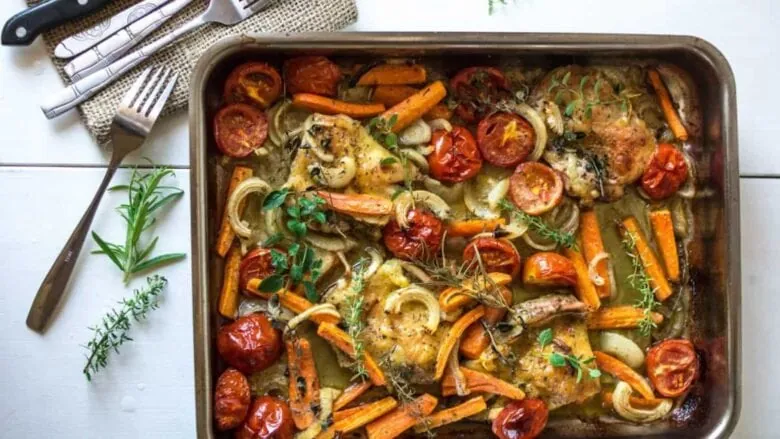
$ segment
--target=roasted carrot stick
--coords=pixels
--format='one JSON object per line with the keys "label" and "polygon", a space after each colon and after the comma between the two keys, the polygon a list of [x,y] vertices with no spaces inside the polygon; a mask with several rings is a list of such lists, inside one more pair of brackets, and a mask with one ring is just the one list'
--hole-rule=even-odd
{"label": "roasted carrot stick", "polygon": [[677,139],[684,141],[688,140],[688,134],[675,108],[670,95],[658,71],[654,69],[648,69],[648,78],[658,98],[662,110],[670,128]]}
{"label": "roasted carrot stick", "polygon": [[[594,211],[588,211],[581,214],[580,219],[580,229],[583,253],[588,266],[599,254],[605,254],[603,242],[597,218]],[[605,258],[599,261],[596,265],[596,272],[604,281],[604,285],[594,285],[600,298],[604,299],[610,297],[611,290],[610,279],[608,271],[609,267],[609,260]]]}
{"label": "roasted carrot stick", "polygon": [[486,410],[487,406],[484,397],[480,396],[471,399],[459,405],[439,411],[429,416],[422,422],[415,427],[415,431],[419,432],[423,432],[429,429],[434,429],[444,425],[456,422],[479,413]]}
{"label": "roasted carrot stick", "polygon": [[573,262],[577,276],[577,282],[575,286],[575,292],[577,296],[587,307],[589,311],[597,310],[601,304],[599,296],[589,276],[587,265],[583,256],[579,250],[572,248],[564,248],[564,255]]}
{"label": "roasted carrot stick", "polygon": [[[637,328],[639,324],[644,318],[644,310],[630,305],[605,307],[588,314],[587,321],[588,329],[593,330],[620,329],[630,329]],[[663,322],[663,315],[653,312],[651,317],[655,323],[659,324]]]}
{"label": "roasted carrot stick", "polygon": [[308,93],[299,93],[293,95],[292,105],[296,107],[306,109],[315,112],[332,115],[341,114],[354,118],[366,118],[375,116],[385,111],[385,106],[381,104],[361,104],[342,101],[327,97]]}
{"label": "roasted carrot stick", "polygon": [[436,105],[423,115],[423,119],[427,121],[438,119],[444,119],[449,120],[452,118],[453,112],[447,105],[441,103]]}
{"label": "roasted carrot stick", "polygon": [[502,217],[497,219],[487,220],[478,219],[464,220],[457,220],[449,223],[447,229],[447,237],[467,237],[476,235],[485,232],[493,232],[498,228],[506,224],[506,220]]}
{"label": "roasted carrot stick", "polygon": [[[222,257],[225,257],[235,238],[235,234],[229,220],[227,213],[227,209],[225,207],[222,217],[221,225],[216,244],[216,253]],[[226,199],[229,199],[238,184],[247,179],[252,177],[253,173],[252,169],[241,166],[236,166],[233,170],[228,188]],[[239,213],[243,213],[245,207],[246,201],[243,199],[239,205]]]}
{"label": "roasted carrot stick", "polygon": [[360,412],[365,409],[366,404],[363,404],[352,408],[339,410],[332,413],[333,421],[336,422],[340,421]]}
{"label": "roasted carrot stick", "polygon": [[[517,387],[505,381],[488,374],[466,368],[461,366],[460,369],[465,379],[467,388],[470,392],[494,394],[504,396],[510,399],[517,400],[525,398],[525,393]],[[442,396],[450,396],[457,394],[454,374],[446,374],[442,382]]]}
{"label": "roasted carrot stick", "polygon": [[366,194],[346,194],[322,191],[318,191],[317,194],[326,201],[326,205],[332,210],[342,213],[376,216],[388,215],[392,213],[393,209],[393,202],[385,197]]}
{"label": "roasted carrot stick", "polygon": [[[349,335],[334,325],[329,323],[321,323],[317,332],[318,335],[331,343],[340,350],[352,358],[355,359],[355,350]],[[383,386],[387,383],[384,374],[370,354],[367,352],[363,352],[363,362],[370,379],[373,384],[379,386]]]}
{"label": "roasted carrot stick", "polygon": [[[638,409],[653,409],[659,405],[660,400],[656,399],[650,400],[643,398],[637,397],[632,395],[629,398],[631,406]],[[613,408],[613,393],[608,391],[602,391],[601,395],[602,399],[602,406],[605,408]]]}
{"label": "roasted carrot stick", "polygon": [[232,247],[229,253],[225,263],[222,287],[219,299],[218,308],[219,312],[223,317],[235,320],[239,302],[239,270],[242,257],[239,247]]}
{"label": "roasted carrot stick", "polygon": [[[480,322],[474,322],[466,331],[460,343],[460,347],[459,352],[469,359],[477,359],[490,344],[490,337]],[[507,311],[507,307],[486,307],[485,313],[483,320],[490,326],[494,325],[504,318]],[[503,302],[509,307],[512,303],[512,292],[507,288],[501,288],[501,294]]]}
{"label": "roasted carrot stick", "polygon": [[[439,296],[439,302],[441,310],[447,312],[451,312],[467,306],[475,302],[474,296],[474,292],[484,290],[489,287],[484,279],[474,280],[466,280],[462,288],[457,288],[453,287],[445,289]],[[487,274],[496,286],[503,286],[511,283],[512,277],[508,274],[497,272]]]}
{"label": "roasted carrot stick", "polygon": [[650,247],[646,238],[637,221],[634,217],[626,217],[622,223],[622,232],[625,238],[632,239],[635,244],[635,249],[650,280],[651,287],[655,288],[655,296],[660,302],[665,300],[673,293],[667,280],[662,267],[653,251]]}
{"label": "roasted carrot stick", "polygon": [[431,414],[438,403],[438,399],[429,394],[425,394],[406,404],[402,405],[391,412],[372,422],[366,426],[366,430],[368,439],[392,439],[397,437],[407,430],[421,422],[422,418]]}
{"label": "roasted carrot stick", "polygon": [[331,439],[339,435],[351,432],[371,422],[396,408],[398,405],[397,401],[390,396],[379,401],[361,406],[362,410],[356,412],[350,416],[337,422],[332,425],[325,431],[319,434],[316,439]]}
{"label": "roasted carrot stick", "polygon": [[441,81],[436,81],[388,110],[382,114],[382,119],[389,120],[395,115],[398,119],[392,128],[392,132],[399,132],[420,118],[442,100],[446,95],[446,88]]}
{"label": "roasted carrot stick", "polygon": [[673,282],[678,282],[680,279],[680,272],[677,248],[671,214],[669,210],[665,210],[654,211],[650,213],[650,219],[654,234],[655,239],[664,262],[668,279]]}
{"label": "roasted carrot stick", "polygon": [[289,377],[289,403],[294,423],[299,430],[303,430],[309,427],[317,418],[315,411],[320,405],[320,385],[310,342],[302,337],[286,341]]}
{"label": "roasted carrot stick", "polygon": [[469,326],[484,316],[485,310],[485,306],[478,306],[462,316],[452,325],[441,344],[437,357],[434,378],[437,381],[441,379],[444,373],[449,357],[457,342]]}
{"label": "roasted carrot stick", "polygon": [[[295,314],[299,314],[314,306],[313,304],[306,299],[290,291],[282,291],[278,293],[281,306],[289,310]],[[271,298],[272,294],[259,291],[259,286],[262,279],[250,279],[247,283],[246,290],[252,294],[267,300]],[[316,323],[338,323],[340,319],[332,315],[326,314],[313,314],[310,319]]]}
{"label": "roasted carrot stick", "polygon": [[349,385],[333,404],[333,410],[337,411],[348,405],[362,395],[374,385],[369,381],[359,381]]}
{"label": "roasted carrot stick", "polygon": [[426,82],[427,76],[426,69],[420,65],[394,64],[382,64],[371,69],[358,80],[357,84],[362,86],[385,85],[421,84]]}
{"label": "roasted carrot stick", "polygon": [[608,373],[614,377],[629,384],[633,389],[642,395],[645,399],[652,400],[656,399],[653,391],[646,379],[633,370],[633,369],[621,361],[603,352],[595,351],[594,354],[598,368],[603,372]]}
{"label": "roasted carrot stick", "polygon": [[383,104],[387,106],[393,106],[399,103],[418,92],[418,89],[410,86],[402,85],[380,85],[375,88],[373,93],[372,100],[375,102]]}

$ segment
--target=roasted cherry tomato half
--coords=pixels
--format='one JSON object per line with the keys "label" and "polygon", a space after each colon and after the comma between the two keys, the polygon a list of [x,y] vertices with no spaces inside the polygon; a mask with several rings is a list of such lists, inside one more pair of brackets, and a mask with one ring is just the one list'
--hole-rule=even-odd
{"label": "roasted cherry tomato half", "polygon": [[225,154],[231,157],[242,158],[247,156],[262,146],[268,136],[268,122],[264,113],[256,108],[246,104],[231,104],[221,109],[214,118],[214,131],[218,148]]}
{"label": "roasted cherry tomato half", "polygon": [[248,416],[243,424],[235,433],[235,439],[293,439],[294,427],[291,410],[287,404],[281,400],[270,396],[262,396],[255,399],[250,407]]}
{"label": "roasted cherry tomato half", "polygon": [[229,368],[222,373],[217,381],[215,391],[215,401],[214,410],[217,429],[222,431],[232,429],[240,426],[246,417],[251,400],[250,388],[249,383],[245,375],[233,368]]}
{"label": "roasted cherry tomato half", "polygon": [[277,70],[273,67],[265,63],[259,62],[250,62],[241,65],[234,69],[228,77],[225,85],[224,94],[224,99],[229,103],[249,103],[258,105],[261,108],[268,108],[275,100],[279,98],[282,88],[282,80]]}
{"label": "roasted cherry tomato half", "polygon": [[257,247],[246,254],[241,261],[240,268],[239,284],[242,290],[246,290],[249,280],[254,279],[263,279],[273,274],[275,270],[272,264],[271,249]]}
{"label": "roasted cherry tomato half", "polygon": [[427,157],[431,173],[435,178],[441,181],[454,183],[461,182],[472,178],[478,174],[482,166],[482,158],[471,133],[466,128],[459,126],[454,126],[450,132],[443,130],[436,130],[433,134],[431,142],[434,148],[433,152]]}
{"label": "roasted cherry tomato half", "polygon": [[552,252],[536,253],[526,259],[523,270],[523,284],[545,287],[560,286],[576,286],[577,278],[576,268],[571,260],[559,254]]}
{"label": "roasted cherry tomato half", "polygon": [[407,260],[422,259],[437,254],[442,243],[444,227],[441,221],[431,213],[419,209],[409,210],[407,215],[408,227],[403,230],[396,220],[391,220],[385,227],[383,231],[384,244],[396,257]]}
{"label": "roasted cherry tomato half", "polygon": [[450,81],[450,89],[459,103],[456,112],[461,119],[468,123],[472,123],[482,118],[484,114],[492,109],[492,105],[503,97],[508,96],[509,85],[504,75],[499,69],[492,67],[471,67],[459,71]]}
{"label": "roasted cherry tomato half", "polygon": [[500,439],[531,439],[536,437],[542,432],[546,425],[549,415],[549,411],[546,405],[542,400],[528,398],[523,400],[513,401],[506,406],[493,421],[492,426],[493,433]]}
{"label": "roasted cherry tomato half", "polygon": [[641,179],[641,187],[652,199],[657,200],[665,199],[676,193],[688,177],[688,166],[682,153],[672,145],[668,144],[660,144],[645,171]]}
{"label": "roasted cherry tomato half", "polygon": [[264,370],[275,362],[281,356],[281,336],[278,330],[272,327],[271,323],[265,315],[260,313],[255,313],[240,318],[231,323],[222,326],[217,333],[217,348],[219,353],[228,364],[247,375]]}
{"label": "roasted cherry tomato half", "polygon": [[516,206],[529,215],[540,215],[553,209],[562,201],[564,188],[563,180],[558,173],[551,168],[538,162],[527,162],[519,165],[510,179],[509,196]]}
{"label": "roasted cherry tomato half", "polygon": [[690,341],[682,339],[671,339],[660,342],[649,349],[647,356],[647,374],[656,390],[663,396],[671,398],[680,396],[689,389],[699,374],[699,361],[693,345]]}
{"label": "roasted cherry tomato half", "polygon": [[534,148],[536,135],[530,123],[518,115],[503,112],[491,115],[479,122],[477,133],[478,145],[484,159],[494,165],[502,167],[512,167],[517,165],[527,158]]}
{"label": "roasted cherry tomato half", "polygon": [[485,237],[475,239],[468,244],[464,250],[463,255],[464,263],[471,264],[475,259],[478,251],[486,272],[500,272],[508,274],[514,278],[519,274],[521,266],[521,258],[515,246],[509,240]]}
{"label": "roasted cherry tomato half", "polygon": [[288,91],[292,94],[299,93],[312,93],[325,96],[336,97],[338,90],[338,84],[342,78],[342,71],[338,66],[323,56],[305,56],[289,59],[284,64],[284,74]]}

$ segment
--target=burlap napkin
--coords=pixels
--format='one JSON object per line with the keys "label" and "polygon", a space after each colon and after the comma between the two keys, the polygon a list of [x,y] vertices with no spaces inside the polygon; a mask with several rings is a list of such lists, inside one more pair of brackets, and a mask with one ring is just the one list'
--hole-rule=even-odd
{"label": "burlap napkin", "polygon": [[[262,12],[233,27],[225,27],[215,24],[204,27],[172,46],[158,53],[149,62],[138,67],[97,95],[80,106],[81,116],[89,131],[101,145],[108,143],[110,125],[118,104],[137,76],[139,71],[150,65],[165,65],[173,68],[180,73],[179,83],[166,108],[166,115],[187,107],[190,75],[201,54],[216,41],[225,36],[253,32],[281,32],[334,31],[342,28],[357,20],[357,10],[354,0],[277,0]],[[96,14],[61,26],[43,35],[51,55],[58,43],[68,36],[86,29],[100,21],[137,2],[137,0],[117,0]],[[142,44],[152,41],[205,10],[208,0],[198,0],[183,10]],[[62,69],[67,61],[51,57],[64,82],[69,80]],[[41,0],[26,0],[29,5],[37,4]],[[227,0],[210,0],[218,2]]]}

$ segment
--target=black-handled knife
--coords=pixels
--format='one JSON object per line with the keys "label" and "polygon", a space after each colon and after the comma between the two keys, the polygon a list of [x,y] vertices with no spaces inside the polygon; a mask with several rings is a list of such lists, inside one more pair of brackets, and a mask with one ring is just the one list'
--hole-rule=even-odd
{"label": "black-handled knife", "polygon": [[14,16],[8,20],[3,28],[0,41],[5,45],[30,45],[38,35],[47,30],[71,20],[88,15],[109,4],[113,0],[49,0],[30,8]]}

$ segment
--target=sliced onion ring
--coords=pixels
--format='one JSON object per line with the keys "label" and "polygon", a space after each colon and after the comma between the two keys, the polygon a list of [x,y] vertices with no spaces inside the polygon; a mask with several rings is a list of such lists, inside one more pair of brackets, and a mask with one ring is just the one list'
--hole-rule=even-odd
{"label": "sliced onion ring", "polygon": [[236,234],[240,237],[247,238],[251,236],[253,232],[246,222],[240,218],[239,207],[244,198],[252,193],[257,192],[265,196],[272,190],[271,186],[263,180],[257,177],[250,177],[237,185],[228,200],[226,211],[227,211],[230,224]]}
{"label": "sliced onion ring", "polygon": [[424,283],[428,283],[432,282],[432,279],[424,270],[410,262],[406,261],[402,261],[401,266],[403,270],[411,274],[419,280]]}
{"label": "sliced onion ring", "polygon": [[398,143],[405,146],[422,145],[427,144],[431,139],[431,135],[432,131],[428,124],[423,119],[419,119],[400,132],[398,138]]}
{"label": "sliced onion ring", "polygon": [[696,173],[693,161],[687,152],[682,152],[685,161],[687,165],[688,172],[688,176],[683,186],[677,191],[677,195],[683,198],[687,199],[691,199],[695,197],[696,193]]}
{"label": "sliced onion ring", "polygon": [[[333,304],[327,303],[314,305],[297,315],[289,321],[285,329],[285,331],[293,330],[301,323],[314,315],[330,315],[341,319],[341,316],[338,312]],[[289,292],[285,294],[293,294]]]}
{"label": "sliced onion ring", "polygon": [[400,313],[403,303],[414,301],[422,303],[428,309],[428,317],[426,321],[423,325],[430,333],[434,333],[438,328],[440,320],[440,309],[439,304],[431,291],[417,285],[413,285],[395,291],[388,296],[385,303],[384,310],[387,313]]}
{"label": "sliced onion ring", "polygon": [[531,237],[527,234],[523,234],[522,238],[527,245],[535,249],[542,251],[550,251],[556,249],[557,244],[554,242],[550,244],[542,244],[538,243]]}
{"label": "sliced onion ring", "polygon": [[435,119],[427,123],[432,131],[440,130],[444,130],[448,132],[452,131],[453,128],[451,124],[448,120],[441,118]]}
{"label": "sliced onion ring", "polygon": [[652,422],[662,418],[671,411],[673,404],[671,399],[659,399],[659,405],[652,409],[639,409],[631,406],[630,399],[632,392],[631,386],[620,380],[613,391],[613,408],[619,415],[625,419],[633,422],[642,423]]}
{"label": "sliced onion ring", "polygon": [[325,250],[335,252],[347,252],[353,248],[358,244],[354,241],[345,237],[339,237],[329,236],[310,231],[305,237],[306,242],[307,241],[315,247]]}
{"label": "sliced onion ring", "polygon": [[605,331],[600,334],[600,350],[614,356],[622,361],[632,368],[637,369],[641,367],[645,360],[645,356],[641,348],[632,340],[618,333]]}
{"label": "sliced onion ring", "polygon": [[427,190],[439,196],[449,203],[456,203],[463,199],[464,187],[464,183],[456,183],[449,187],[437,180],[426,175],[423,180],[423,184]]}
{"label": "sliced onion ring", "polygon": [[[484,219],[495,219],[501,216],[498,208],[491,208],[489,204],[480,200],[475,187],[476,183],[476,180],[472,180],[465,183],[464,190],[464,202],[468,210],[477,217]],[[496,188],[494,187],[491,192]]]}
{"label": "sliced onion ring", "polygon": [[445,220],[449,218],[451,209],[449,205],[440,197],[428,191],[417,190],[410,192],[406,191],[397,197],[394,203],[394,208],[397,222],[402,229],[408,228],[408,223],[407,216],[414,203],[419,203],[423,204],[427,207],[440,219]]}
{"label": "sliced onion ring", "polygon": [[606,259],[608,260],[610,256],[605,252],[600,252],[591,260],[588,266],[588,274],[591,281],[597,286],[603,286],[606,282],[604,278],[598,274],[597,269],[598,264],[603,260]]}
{"label": "sliced onion ring", "polygon": [[427,174],[429,171],[429,165],[427,160],[423,154],[412,148],[404,148],[399,151],[399,154],[405,157],[409,160],[420,169],[423,173]]}
{"label": "sliced onion ring", "polygon": [[535,145],[534,149],[528,157],[527,161],[537,161],[541,158],[547,143],[548,138],[547,133],[547,129],[544,121],[538,112],[528,105],[523,103],[519,103],[514,106],[514,111],[527,120],[532,126],[536,134]]}

